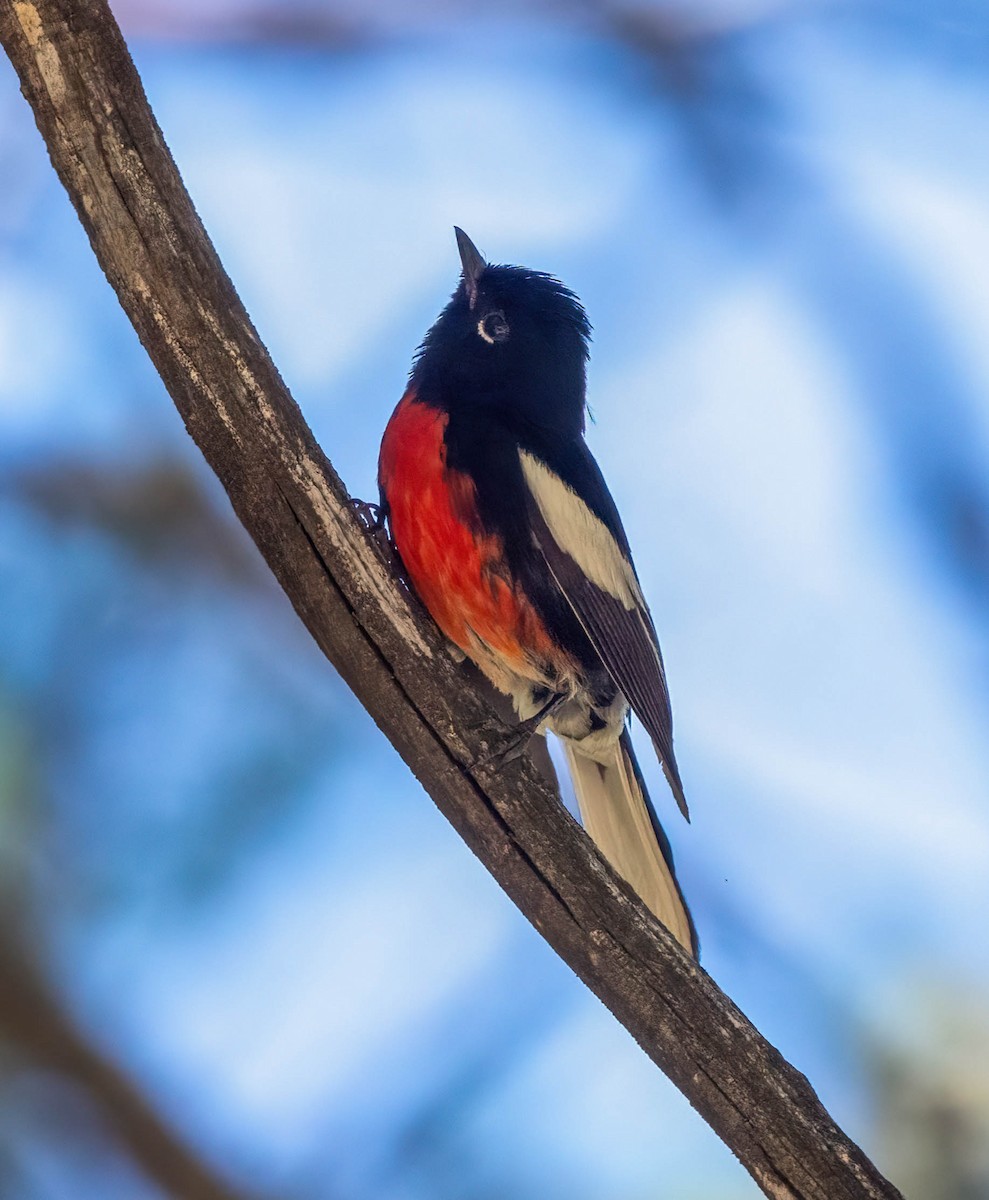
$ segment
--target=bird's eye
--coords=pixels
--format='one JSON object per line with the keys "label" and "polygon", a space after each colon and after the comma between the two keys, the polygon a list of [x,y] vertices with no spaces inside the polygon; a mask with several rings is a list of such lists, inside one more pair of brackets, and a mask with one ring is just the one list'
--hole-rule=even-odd
{"label": "bird's eye", "polygon": [[480,337],[490,344],[500,343],[507,340],[510,332],[508,323],[503,312],[499,310],[487,312],[478,322],[477,331]]}

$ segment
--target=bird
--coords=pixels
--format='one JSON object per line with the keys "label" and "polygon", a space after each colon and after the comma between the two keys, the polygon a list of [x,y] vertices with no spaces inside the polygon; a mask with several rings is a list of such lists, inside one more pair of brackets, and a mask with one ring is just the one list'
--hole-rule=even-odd
{"label": "bird", "polygon": [[616,505],[585,441],[586,373],[592,327],[575,293],[550,274],[518,266],[489,264],[461,228],[454,227],[462,268],[457,287],[416,352],[406,388],[383,433],[378,464],[379,516],[409,583],[441,630],[515,706],[522,738],[550,730],[562,742],[583,825],[605,858],[692,957],[699,955],[696,928],[676,876],[670,844],[649,797],[628,731],[633,711],[649,734],[673,796],[688,821],[687,803],[673,749],[671,704],[659,642]]}

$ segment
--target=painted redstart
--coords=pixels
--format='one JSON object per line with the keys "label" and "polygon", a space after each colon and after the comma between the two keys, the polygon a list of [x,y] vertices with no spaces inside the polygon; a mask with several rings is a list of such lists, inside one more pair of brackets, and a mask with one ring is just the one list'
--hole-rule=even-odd
{"label": "painted redstart", "polygon": [[681,811],[688,812],[673,751],[671,709],[661,652],[616,506],[584,440],[585,384],[590,324],[575,294],[548,274],[513,266],[488,265],[462,230],[455,229],[463,268],[460,284],[418,350],[407,389],[385,429],[379,460],[381,511],[410,582],[445,635],[470,657],[497,688],[510,696],[525,728],[549,728],[562,740],[584,824],[603,854],[689,952],[698,953],[695,929],[675,876],[669,843],[648,797],[626,726],[631,708],[646,727]]}

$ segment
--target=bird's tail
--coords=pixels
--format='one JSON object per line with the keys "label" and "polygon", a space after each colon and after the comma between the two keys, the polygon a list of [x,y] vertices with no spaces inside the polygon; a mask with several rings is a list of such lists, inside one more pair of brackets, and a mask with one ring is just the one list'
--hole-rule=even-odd
{"label": "bird's tail", "polygon": [[615,871],[627,881],[651,910],[692,956],[697,957],[698,945],[693,921],[677,881],[669,842],[654,812],[638,766],[627,730],[623,731],[605,762],[581,754],[579,741],[562,738],[584,827]]}

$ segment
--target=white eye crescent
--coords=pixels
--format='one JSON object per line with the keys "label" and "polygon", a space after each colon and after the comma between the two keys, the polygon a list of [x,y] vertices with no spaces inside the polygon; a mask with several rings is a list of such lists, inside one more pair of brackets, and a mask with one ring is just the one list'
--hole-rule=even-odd
{"label": "white eye crescent", "polygon": [[477,325],[477,331],[480,337],[489,344],[494,344],[507,341],[510,330],[503,311],[495,310],[487,313],[480,319]]}

